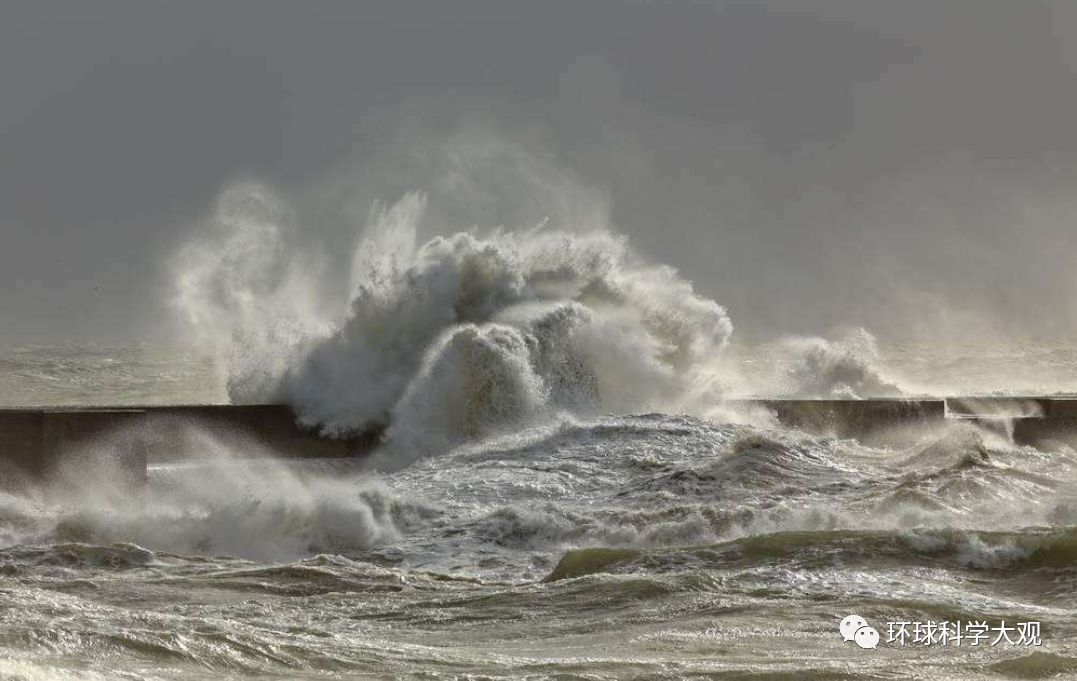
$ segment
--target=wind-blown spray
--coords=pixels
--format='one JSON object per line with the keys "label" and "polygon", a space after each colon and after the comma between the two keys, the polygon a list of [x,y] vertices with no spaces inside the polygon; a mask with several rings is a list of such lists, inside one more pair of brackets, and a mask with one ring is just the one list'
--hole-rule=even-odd
{"label": "wind-blown spray", "polygon": [[605,229],[581,234],[538,228],[522,231],[462,232],[420,243],[417,234],[426,203],[422,194],[409,194],[388,209],[376,209],[352,260],[352,294],[346,310],[335,319],[317,312],[309,294],[320,289],[317,272],[308,278],[284,251],[283,226],[263,204],[272,201],[265,190],[250,190],[245,196],[226,196],[215,222],[216,239],[187,250],[180,259],[177,303],[202,336],[217,344],[227,363],[229,394],[234,401],[283,400],[293,405],[303,421],[334,437],[376,425],[387,426],[388,440],[406,459],[560,414],[682,409],[711,382],[711,364],[727,342],[733,328],[723,307],[699,295],[672,268],[648,265],[630,251],[625,239]]}

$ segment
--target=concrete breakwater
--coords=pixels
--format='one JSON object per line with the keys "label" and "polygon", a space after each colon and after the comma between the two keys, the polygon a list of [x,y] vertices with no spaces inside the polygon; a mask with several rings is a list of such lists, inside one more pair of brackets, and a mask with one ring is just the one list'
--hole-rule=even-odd
{"label": "concrete breakwater", "polygon": [[784,427],[797,428],[813,434],[852,438],[869,438],[907,427],[921,427],[940,424],[948,420],[959,420],[973,422],[1004,433],[1018,445],[1035,445],[1047,440],[1077,437],[1077,398],[1019,397],[947,397],[928,399],[802,400],[765,399],[745,402],[762,406],[770,410]]}
{"label": "concrete breakwater", "polygon": [[77,464],[79,459],[100,460],[103,453],[115,465],[118,473],[136,479],[145,477],[147,464],[189,459],[212,454],[211,448],[221,447],[250,456],[269,455],[302,458],[348,457],[361,455],[371,450],[379,440],[382,431],[376,428],[341,439],[323,438],[315,430],[299,425],[291,408],[284,405],[193,405],[102,408],[26,408],[0,409],[0,480],[44,479],[63,465]]}
{"label": "concrete breakwater", "polygon": [[[187,435],[193,430],[211,437],[214,442],[235,444],[235,451],[299,458],[344,457],[363,456],[381,440],[380,427],[342,439],[323,438],[314,430],[298,424],[291,409],[284,405],[203,405],[100,408],[30,408],[0,409],[0,485],[6,480],[40,479],[89,451],[106,452],[122,474],[137,480],[145,477],[147,462],[165,462],[197,456]],[[730,406],[763,407],[771,411],[783,426],[815,434],[842,437],[868,438],[885,433],[942,424],[948,419],[971,420],[1003,432],[1020,445],[1077,436],[1077,399],[1032,397],[950,398],[932,399],[822,400],[731,400]]]}

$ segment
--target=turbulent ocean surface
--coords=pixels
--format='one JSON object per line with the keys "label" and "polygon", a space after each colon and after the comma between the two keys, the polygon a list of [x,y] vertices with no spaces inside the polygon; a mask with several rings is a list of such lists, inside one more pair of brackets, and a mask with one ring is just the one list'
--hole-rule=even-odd
{"label": "turbulent ocean surface", "polygon": [[[561,420],[454,449],[394,471],[372,472],[357,462],[242,460],[243,452],[218,452],[210,436],[191,435],[210,455],[189,463],[152,466],[148,489],[137,495],[105,479],[88,479],[79,493],[58,498],[38,489],[0,495],[0,679],[421,678],[679,679],[1064,678],[1077,671],[1077,454],[1065,444],[1048,451],[1019,448],[960,423],[899,447],[869,447],[854,442],[662,413]],[[190,354],[142,348],[5,350],[3,382],[37,403],[168,401],[174,396],[211,397],[213,366]],[[870,652],[841,641],[836,623],[853,612],[879,627],[887,621],[1040,621],[1044,643],[1040,646],[887,646]]]}
{"label": "turbulent ocean surface", "polygon": [[[271,196],[250,187],[225,198],[211,230],[176,259],[176,306],[198,337],[198,351],[166,347],[20,347],[0,350],[0,400],[7,405],[102,405],[284,401],[311,427],[333,437],[377,422],[386,433],[377,452],[357,460],[287,460],[252,444],[220,440],[194,423],[163,452],[151,452],[148,482],[136,488],[91,465],[77,478],[16,486],[0,493],[0,679],[414,678],[419,679],[953,679],[1077,677],[1077,455],[1069,442],[1025,448],[964,422],[909,433],[883,444],[811,435],[779,427],[764,410],[741,413],[722,404],[725,396],[865,397],[908,394],[1057,394],[1077,388],[1077,347],[1039,343],[985,346],[877,344],[866,331],[835,340],[800,338],[753,344],[738,341],[725,311],[668,268],[641,263],[610,233],[459,234],[418,243],[414,229],[424,201],[417,194],[374,216],[355,255],[348,299],[334,306],[301,257],[289,253]],[[898,645],[886,642],[887,622],[1039,622],[1042,645]],[[848,615],[861,615],[885,637],[876,651],[843,641],[837,626]]]}

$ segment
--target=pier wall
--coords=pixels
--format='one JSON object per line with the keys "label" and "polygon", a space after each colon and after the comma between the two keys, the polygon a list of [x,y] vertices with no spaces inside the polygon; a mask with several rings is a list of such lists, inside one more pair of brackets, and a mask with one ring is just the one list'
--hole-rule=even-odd
{"label": "pier wall", "polygon": [[[283,405],[206,405],[124,408],[40,408],[0,409],[0,486],[6,481],[46,477],[61,465],[87,455],[87,451],[105,449],[122,474],[144,479],[147,463],[163,462],[199,456],[192,448],[190,432],[208,435],[210,440],[231,445],[241,456],[262,454],[303,458],[350,457],[366,455],[380,440],[380,428],[344,439],[326,439],[311,429],[298,425],[291,409]],[[1017,444],[1034,444],[1051,440],[1071,440],[1077,436],[1077,399],[1029,398],[980,398],[845,400],[739,400],[730,403],[769,409],[782,425],[815,434],[846,438],[869,438],[877,434],[942,423],[948,419],[967,419],[1010,433]]]}
{"label": "pier wall", "polygon": [[201,405],[133,408],[30,408],[0,409],[0,483],[45,478],[65,465],[106,452],[119,474],[137,479],[145,477],[147,464],[194,458],[212,453],[199,451],[200,444],[226,446],[239,455],[269,455],[299,458],[325,458],[358,456],[372,450],[381,435],[378,428],[340,440],[321,437],[315,430],[299,426],[291,409],[283,405]]}
{"label": "pier wall", "polygon": [[944,399],[926,400],[877,399],[873,400],[760,400],[753,403],[770,410],[783,426],[802,430],[809,433],[845,438],[857,438],[894,430],[909,426],[940,423],[946,418],[946,403]]}

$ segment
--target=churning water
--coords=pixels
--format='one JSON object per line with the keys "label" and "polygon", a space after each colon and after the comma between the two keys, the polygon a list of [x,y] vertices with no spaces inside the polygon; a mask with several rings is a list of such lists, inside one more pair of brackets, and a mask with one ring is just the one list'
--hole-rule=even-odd
{"label": "churning water", "polygon": [[[133,491],[106,472],[0,493],[0,679],[412,678],[667,679],[1042,678],[1077,674],[1077,452],[1065,441],[1044,449],[1019,447],[962,422],[921,433],[910,442],[884,448],[777,428],[762,414],[729,416],[721,398],[747,394],[864,397],[910,393],[1058,393],[1077,387],[1077,348],[1025,344],[995,349],[881,345],[863,331],[832,342],[812,338],[738,346],[728,314],[668,268],[644,263],[610,231],[576,234],[547,231],[456,234],[421,243],[414,228],[424,208],[419,194],[376,213],[354,259],[350,300],[333,310],[307,263],[289,256],[272,198],[253,186],[226,195],[212,230],[176,259],[177,305],[210,354],[155,347],[9,348],[0,353],[0,398],[10,404],[108,404],[286,400],[311,425],[332,436],[378,423],[387,429],[380,451],[364,461],[281,461],[192,428],[178,447],[193,456],[189,462],[151,465],[147,487]],[[888,621],[1039,621],[1043,646],[887,646],[871,651],[842,642],[837,623],[854,613],[879,626]]]}

